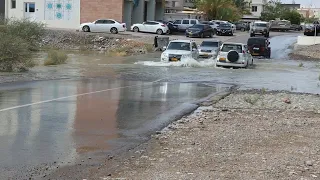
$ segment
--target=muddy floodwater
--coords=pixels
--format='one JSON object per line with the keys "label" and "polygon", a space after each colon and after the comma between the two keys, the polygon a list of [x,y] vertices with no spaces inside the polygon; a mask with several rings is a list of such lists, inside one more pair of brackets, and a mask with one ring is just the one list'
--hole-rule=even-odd
{"label": "muddy floodwater", "polygon": [[[232,87],[237,87],[241,89],[263,88],[271,90],[286,90],[296,92],[320,93],[320,76],[319,62],[294,61],[287,58],[292,49],[292,45],[296,40],[297,35],[288,35],[271,38],[272,59],[263,59],[255,58],[253,66],[247,69],[216,68],[214,59],[201,59],[197,61],[192,59],[176,63],[166,63],[160,62],[160,52],[145,55],[126,57],[111,57],[102,52],[89,52],[85,53],[73,52],[68,52],[69,59],[67,64],[48,67],[38,66],[27,73],[18,73],[10,75],[0,74],[1,82],[19,81],[12,83],[4,83],[0,87],[0,179],[6,179],[10,177],[21,179],[32,177],[41,177],[56,170],[57,168],[75,164],[79,159],[89,153],[115,151],[136,145],[148,139],[149,135],[162,128],[173,120],[178,118],[198,107],[195,102],[214,93],[224,91]],[[46,58],[46,53],[39,53],[36,59],[40,64]],[[94,157],[105,156],[104,153]]]}

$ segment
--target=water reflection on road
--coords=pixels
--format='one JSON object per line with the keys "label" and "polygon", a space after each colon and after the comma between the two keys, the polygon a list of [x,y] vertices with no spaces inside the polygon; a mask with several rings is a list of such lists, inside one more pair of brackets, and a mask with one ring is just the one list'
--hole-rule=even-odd
{"label": "water reflection on road", "polygon": [[[117,137],[125,140],[127,131],[133,132],[160,116],[165,117],[167,112],[179,106],[184,103],[193,101],[205,97],[214,92],[224,90],[228,85],[207,86],[202,84],[157,82],[153,83],[138,81],[110,80],[101,78],[74,81],[70,80],[34,82],[9,84],[1,86],[0,91],[0,170],[0,179],[6,178],[18,173],[26,173],[26,168],[56,161],[72,162],[80,153],[96,150],[107,150],[118,148],[118,146],[109,143],[110,140],[116,141]],[[143,132],[138,132],[140,137],[144,136]],[[81,95],[89,92],[93,93]],[[155,123],[156,127],[160,123]],[[123,144],[119,143],[119,148]]]}

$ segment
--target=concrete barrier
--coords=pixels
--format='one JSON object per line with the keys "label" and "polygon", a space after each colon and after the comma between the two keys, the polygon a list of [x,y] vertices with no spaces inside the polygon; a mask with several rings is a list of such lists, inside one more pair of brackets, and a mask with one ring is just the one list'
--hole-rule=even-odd
{"label": "concrete barrier", "polygon": [[320,36],[298,36],[297,44],[300,45],[309,45],[320,44]]}

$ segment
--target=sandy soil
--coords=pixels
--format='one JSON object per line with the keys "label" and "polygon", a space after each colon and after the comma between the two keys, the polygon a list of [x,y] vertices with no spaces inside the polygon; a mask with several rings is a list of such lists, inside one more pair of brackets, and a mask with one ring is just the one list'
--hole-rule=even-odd
{"label": "sandy soil", "polygon": [[118,169],[113,172],[103,167],[89,179],[207,179],[320,179],[320,173],[320,99],[319,95],[293,94],[274,92],[252,91],[236,92],[214,104],[206,107],[202,107],[194,113],[172,124],[167,128],[153,136],[150,141],[144,144],[144,148],[138,148],[132,151],[131,157],[118,161]]}
{"label": "sandy soil", "polygon": [[302,46],[297,45],[296,44],[295,49],[292,53],[290,53],[289,57],[294,60],[315,60],[319,61],[320,59],[320,45]]}

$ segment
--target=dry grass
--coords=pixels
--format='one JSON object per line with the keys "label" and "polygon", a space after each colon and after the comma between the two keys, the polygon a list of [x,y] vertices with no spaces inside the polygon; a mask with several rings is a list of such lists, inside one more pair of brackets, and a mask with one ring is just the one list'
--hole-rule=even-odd
{"label": "dry grass", "polygon": [[51,50],[48,52],[48,56],[44,63],[45,66],[54,65],[64,64],[68,58],[67,54],[65,52],[53,50]]}

